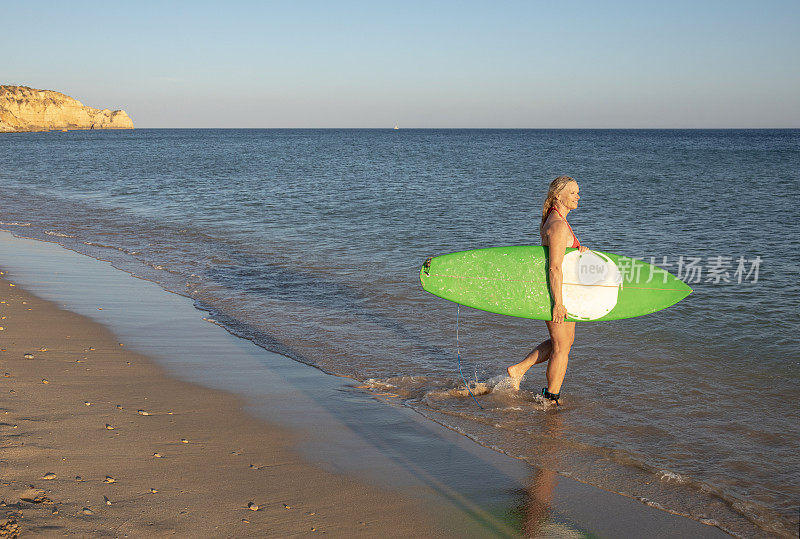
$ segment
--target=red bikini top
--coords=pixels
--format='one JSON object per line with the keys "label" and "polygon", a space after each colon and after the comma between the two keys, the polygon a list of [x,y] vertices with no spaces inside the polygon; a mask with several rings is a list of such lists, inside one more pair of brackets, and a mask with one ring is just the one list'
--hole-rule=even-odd
{"label": "red bikini top", "polygon": [[547,212],[549,217],[549,213],[555,210],[564,221],[567,225],[569,229],[573,236],[574,241],[571,247],[576,248],[580,247],[580,243],[571,227],[566,219],[555,206],[551,206],[550,210]]}

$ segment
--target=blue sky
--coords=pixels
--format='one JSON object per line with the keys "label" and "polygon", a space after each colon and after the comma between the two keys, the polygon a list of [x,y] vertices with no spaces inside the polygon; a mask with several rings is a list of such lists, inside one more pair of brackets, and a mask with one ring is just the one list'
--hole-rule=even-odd
{"label": "blue sky", "polygon": [[305,2],[197,1],[189,2],[3,2],[4,31],[0,37],[0,84],[18,84],[64,92],[91,106],[126,109],[137,127],[388,127],[505,127],[513,128],[800,127],[800,1],[551,1]]}

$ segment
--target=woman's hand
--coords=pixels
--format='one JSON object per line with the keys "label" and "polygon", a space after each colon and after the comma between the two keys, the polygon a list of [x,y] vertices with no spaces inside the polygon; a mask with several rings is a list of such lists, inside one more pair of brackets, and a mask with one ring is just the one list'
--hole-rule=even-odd
{"label": "woman's hand", "polygon": [[563,304],[554,304],[552,312],[552,321],[556,323],[560,323],[564,321],[564,320],[568,314],[566,309]]}
{"label": "woman's hand", "polygon": [[580,253],[584,253],[589,250],[589,248],[583,245],[580,245],[578,248]]}

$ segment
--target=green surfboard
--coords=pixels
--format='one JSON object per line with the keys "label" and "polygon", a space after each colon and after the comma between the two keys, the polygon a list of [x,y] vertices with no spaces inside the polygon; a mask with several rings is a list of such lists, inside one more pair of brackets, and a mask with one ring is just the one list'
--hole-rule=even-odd
{"label": "green surfboard", "polygon": [[[419,272],[423,289],[442,298],[470,307],[504,315],[541,320],[552,320],[552,303],[548,281],[548,249],[542,246],[508,246],[473,250],[443,255],[428,259]],[[637,259],[591,250],[581,253],[576,249],[568,248],[562,265],[563,277],[562,298],[568,313],[567,321],[597,321],[623,319],[650,314],[675,304],[690,294],[692,289],[676,277],[665,270]]]}

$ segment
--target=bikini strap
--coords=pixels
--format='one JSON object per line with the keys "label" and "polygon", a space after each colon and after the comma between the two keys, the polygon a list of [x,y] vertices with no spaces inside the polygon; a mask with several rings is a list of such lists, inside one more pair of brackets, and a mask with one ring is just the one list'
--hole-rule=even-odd
{"label": "bikini strap", "polygon": [[553,205],[548,212],[548,216],[551,211],[554,210],[557,212],[562,219],[567,225],[570,231],[573,236],[573,238],[580,246],[580,243],[571,227],[571,226],[564,216],[562,215],[555,205]]}

